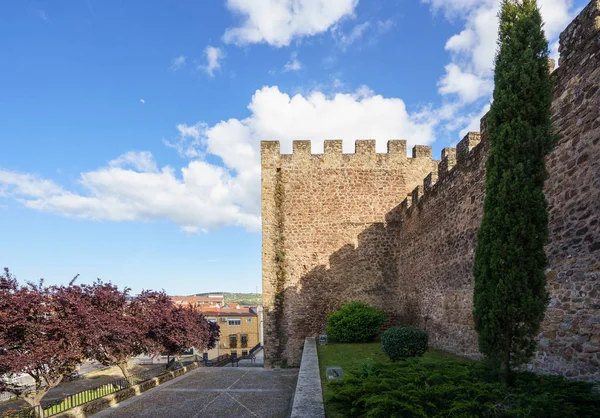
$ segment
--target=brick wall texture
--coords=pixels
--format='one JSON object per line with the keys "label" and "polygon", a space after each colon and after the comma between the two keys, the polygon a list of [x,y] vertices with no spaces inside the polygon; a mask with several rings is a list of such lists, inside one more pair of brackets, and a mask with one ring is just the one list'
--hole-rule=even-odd
{"label": "brick wall texture", "polygon": [[[431,147],[417,146],[412,151],[412,158],[407,158],[405,141],[388,141],[388,153],[376,154],[374,141],[357,141],[355,154],[342,154],[341,141],[325,141],[324,154],[312,154],[310,141],[295,141],[292,154],[279,154],[279,142],[262,142],[263,298],[265,309],[265,356],[267,364],[298,364],[304,337],[323,333],[327,315],[350,300],[363,300],[386,311],[390,324],[412,324],[428,331],[431,346],[473,358],[479,357],[471,312],[473,283],[472,268],[477,231],[483,214],[487,144],[484,117],[480,133],[468,133],[455,149],[443,149],[440,162],[431,158]],[[539,338],[539,351],[528,367],[539,372],[561,374],[571,378],[600,381],[600,1],[593,0],[560,36],[560,66],[554,73],[553,122],[560,141],[547,160],[549,178],[545,187],[550,213],[550,239],[546,248],[549,260],[547,276],[551,299]]]}

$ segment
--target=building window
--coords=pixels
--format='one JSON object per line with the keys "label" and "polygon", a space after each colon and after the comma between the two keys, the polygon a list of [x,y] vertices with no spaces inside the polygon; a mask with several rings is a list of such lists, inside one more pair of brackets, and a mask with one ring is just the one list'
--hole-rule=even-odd
{"label": "building window", "polygon": [[246,350],[242,350],[242,356],[246,356],[248,355],[248,351]]}
{"label": "building window", "polygon": [[247,323],[251,323],[252,322],[252,318],[248,318],[246,319]]}
{"label": "building window", "polygon": [[236,348],[237,346],[237,335],[233,334],[229,336],[229,341],[231,349],[232,348]]}
{"label": "building window", "polygon": [[231,357],[233,358],[237,358],[237,352],[236,350],[232,350],[231,353]]}
{"label": "building window", "polygon": [[241,347],[243,348],[248,346],[248,335],[246,334],[242,334],[241,337]]}
{"label": "building window", "polygon": [[226,322],[229,320],[226,318],[221,318],[221,322]]}
{"label": "building window", "polygon": [[228,325],[231,326],[240,326],[241,324],[241,319],[229,319],[228,321]]}

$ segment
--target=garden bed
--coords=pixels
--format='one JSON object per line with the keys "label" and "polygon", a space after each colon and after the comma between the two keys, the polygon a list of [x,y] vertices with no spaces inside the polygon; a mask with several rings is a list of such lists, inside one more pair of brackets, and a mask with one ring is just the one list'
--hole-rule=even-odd
{"label": "garden bed", "polygon": [[[504,417],[600,417],[600,395],[590,383],[567,381],[557,376],[541,376],[530,373],[517,373],[512,387],[501,386],[497,379],[481,362],[469,360],[439,351],[429,351],[422,357],[392,363],[384,355],[378,342],[362,344],[330,344],[318,347],[319,364],[323,388],[326,413],[328,417],[346,416],[351,417],[475,417],[479,416]],[[325,371],[328,366],[342,366],[344,379],[340,382],[325,381]]]}

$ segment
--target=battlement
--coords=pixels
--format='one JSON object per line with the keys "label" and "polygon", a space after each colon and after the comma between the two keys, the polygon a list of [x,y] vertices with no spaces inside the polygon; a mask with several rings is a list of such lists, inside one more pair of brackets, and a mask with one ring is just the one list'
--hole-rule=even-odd
{"label": "battlement", "polygon": [[293,141],[291,154],[281,153],[279,141],[261,141],[261,154],[263,165],[274,165],[278,167],[288,167],[308,162],[318,165],[322,168],[340,168],[346,166],[351,167],[374,168],[388,168],[404,166],[415,160],[423,160],[432,161],[432,150],[431,146],[415,145],[412,149],[412,158],[407,156],[407,140],[388,140],[387,145],[387,152],[383,153],[376,152],[376,140],[355,140],[355,151],[351,153],[343,153],[343,140],[324,140],[323,153],[313,152],[313,147],[311,141],[305,140],[299,140]]}
{"label": "battlement", "polygon": [[595,0],[590,2],[572,22],[567,27],[561,34],[559,38],[559,69],[562,67],[569,67],[569,71],[573,71],[576,68],[587,65],[587,58],[596,54],[600,51],[600,44],[598,40],[600,29],[600,0]]}
{"label": "battlement", "polygon": [[[444,180],[451,177],[455,171],[470,165],[474,150],[482,142],[482,137],[480,133],[476,132],[470,132],[458,143],[456,148],[444,148],[441,152],[441,160],[437,167],[437,170],[431,172],[423,179],[423,183],[416,186],[413,190],[400,205],[399,216],[406,216],[413,212],[410,209],[416,207],[421,200],[425,198],[431,193],[435,193],[439,187],[443,187]],[[413,156],[420,151],[415,151],[417,145],[413,150]],[[482,124],[486,123],[483,118]],[[431,153],[430,147],[427,147]]]}
{"label": "battlement", "polygon": [[[408,324],[429,330],[430,346],[468,357],[478,357],[477,339],[472,320],[473,258],[484,205],[488,148],[487,114],[480,120],[480,133],[470,132],[453,148],[443,148],[439,161],[433,158],[430,146],[408,148],[405,140],[389,140],[386,152],[377,152],[375,140],[357,140],[352,151],[339,139],[325,140],[322,150],[309,141],[294,141],[291,153],[281,153],[278,141],[261,142],[262,259],[266,365],[282,361],[297,365],[304,337],[324,333],[327,315],[347,301],[362,300],[385,311],[392,324]],[[546,246],[548,289],[552,298],[540,331],[538,353],[529,370],[563,374],[568,377],[600,382],[600,369],[590,354],[600,351],[598,340],[581,338],[595,333],[600,311],[593,290],[597,286],[600,226],[596,221],[600,193],[597,172],[600,107],[600,0],[592,0],[560,36],[560,66],[553,71],[552,61],[547,64],[553,81],[552,122],[559,141],[546,160],[548,177],[543,188],[548,200],[549,238]],[[569,309],[578,311],[568,321],[565,314]]]}

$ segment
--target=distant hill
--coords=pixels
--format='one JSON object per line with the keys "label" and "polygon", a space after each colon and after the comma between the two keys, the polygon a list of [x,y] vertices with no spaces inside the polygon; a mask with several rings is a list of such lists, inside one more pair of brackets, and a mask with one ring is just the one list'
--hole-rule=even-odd
{"label": "distant hill", "polygon": [[247,305],[257,306],[262,304],[262,293],[240,293],[218,292],[211,292],[209,293],[203,293],[193,295],[195,296],[207,296],[210,294],[223,294],[224,296],[225,303],[236,302],[240,304]]}

